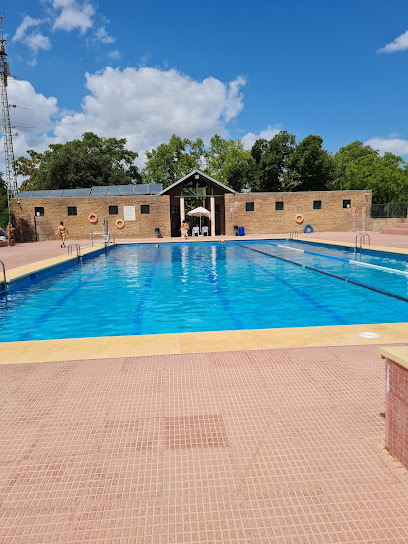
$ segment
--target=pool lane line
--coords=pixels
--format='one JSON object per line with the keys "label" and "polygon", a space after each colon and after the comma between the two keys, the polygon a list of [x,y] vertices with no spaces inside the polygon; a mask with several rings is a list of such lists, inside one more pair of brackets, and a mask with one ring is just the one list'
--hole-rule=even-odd
{"label": "pool lane line", "polygon": [[[297,288],[289,283],[289,282],[270,271],[266,269],[257,263],[253,263],[265,273],[273,277],[278,281],[298,295],[300,297],[305,299],[306,301],[317,309],[325,312],[328,314],[341,325],[347,325],[349,324],[344,318],[340,316],[335,312],[314,299],[309,295],[305,292]],[[246,248],[247,247],[240,244],[239,243],[240,247]]]}
{"label": "pool lane line", "polygon": [[73,288],[59,299],[49,308],[45,311],[26,329],[20,334],[18,341],[26,340],[26,335],[32,333],[38,326],[42,325],[60,308],[64,305],[66,301],[70,298],[84,285],[93,279],[94,279],[94,275],[88,274],[88,279],[83,280],[81,279],[74,288]]}
{"label": "pool lane line", "polygon": [[[346,319],[339,315],[334,311],[314,299],[308,294],[292,285],[287,281],[283,278],[278,275],[266,269],[257,263],[253,263],[265,273],[273,277],[278,281],[288,288],[295,292],[298,296],[305,299],[306,301],[317,309],[325,312],[328,314],[341,325],[349,325]],[[240,247],[246,248],[247,247],[240,244],[236,244]]]}
{"label": "pool lane line", "polygon": [[389,296],[403,301],[408,302],[408,298],[403,296],[391,293],[368,285],[349,279],[343,277],[335,274],[306,265],[278,256],[267,253],[257,249],[251,248],[240,243],[234,242],[235,244],[245,248],[249,250],[257,252],[261,254],[287,262],[308,270],[314,271],[340,280],[377,292],[381,294]]}
{"label": "pool lane line", "polygon": [[300,252],[307,254],[340,261],[351,264],[359,265],[381,270],[392,273],[408,276],[408,272],[405,272],[401,270],[391,268],[364,262],[351,259],[342,258],[340,257],[322,254],[315,252],[290,247],[279,244],[274,244],[270,242],[265,242],[269,245],[282,248]]}
{"label": "pool lane line", "polygon": [[215,289],[213,290],[218,296],[225,311],[232,321],[236,330],[243,330],[244,327],[241,321],[231,306],[230,302],[227,295],[225,294],[223,289],[222,289],[212,271],[208,269],[208,267],[202,259],[198,259],[201,261],[202,265],[201,265],[209,281]]}
{"label": "pool lane line", "polygon": [[140,289],[141,293],[137,307],[134,313],[132,333],[134,335],[140,335],[140,331],[142,326],[145,310],[146,301],[150,292],[156,269],[159,258],[160,249],[158,248],[158,250],[155,256],[150,269],[147,274],[142,288]]}

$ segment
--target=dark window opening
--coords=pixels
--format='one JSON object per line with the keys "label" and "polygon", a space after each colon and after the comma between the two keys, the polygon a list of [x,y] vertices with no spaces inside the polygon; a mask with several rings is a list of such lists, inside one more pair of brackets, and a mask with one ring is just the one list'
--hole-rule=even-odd
{"label": "dark window opening", "polygon": [[44,216],[44,207],[35,207],[35,216]]}
{"label": "dark window opening", "polygon": [[343,208],[350,208],[351,206],[351,200],[343,200]]}
{"label": "dark window opening", "polygon": [[150,205],[141,205],[141,214],[150,214]]}
{"label": "dark window opening", "polygon": [[254,211],[254,202],[247,202],[246,205],[246,211]]}
{"label": "dark window opening", "polygon": [[316,209],[317,210],[322,208],[322,201],[320,200],[317,200],[313,201],[313,209]]}
{"label": "dark window opening", "polygon": [[284,202],[275,202],[275,209],[276,211],[280,211],[284,210]]}
{"label": "dark window opening", "polygon": [[77,207],[75,206],[69,206],[67,209],[68,216],[77,216]]}
{"label": "dark window opening", "polygon": [[109,215],[118,215],[118,206],[109,206]]}

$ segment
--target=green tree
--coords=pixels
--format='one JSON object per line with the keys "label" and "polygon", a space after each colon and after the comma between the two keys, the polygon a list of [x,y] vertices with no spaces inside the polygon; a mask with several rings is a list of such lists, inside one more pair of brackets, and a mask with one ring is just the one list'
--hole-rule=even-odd
{"label": "green tree", "polygon": [[370,155],[375,156],[379,156],[379,152],[367,145],[365,147],[362,142],[357,140],[345,146],[340,148],[338,152],[333,155],[333,174],[334,178],[330,188],[333,189],[343,189],[349,181],[346,178],[346,172],[349,165],[358,159]]}
{"label": "green tree", "polygon": [[216,134],[211,138],[209,148],[205,153],[206,161],[206,165],[205,172],[217,180],[226,185],[239,192],[245,189],[251,188],[255,175],[255,162],[249,150],[245,150],[241,141],[230,139],[227,140]]}
{"label": "green tree", "polygon": [[3,174],[0,172],[0,227],[5,228],[8,222],[8,209],[7,188],[6,183],[3,178]]}
{"label": "green tree", "polygon": [[289,191],[294,190],[298,183],[295,173],[294,166],[294,158],[296,147],[296,141],[295,136],[285,131],[281,131],[269,141],[262,139],[258,139],[253,146],[251,150],[251,154],[255,162],[255,182],[253,182],[253,190],[265,192],[284,191]]}
{"label": "green tree", "polygon": [[204,142],[200,137],[195,140],[183,139],[173,134],[168,143],[163,143],[151,151],[146,151],[147,160],[143,173],[143,178],[146,183],[160,183],[166,188],[195,169],[203,170],[204,166]]}
{"label": "green tree", "polygon": [[34,190],[60,189],[88,187],[99,185],[109,185],[130,184],[140,181],[140,175],[134,161],[139,155],[135,152],[125,149],[126,139],[106,138],[101,138],[93,133],[89,132],[83,134],[82,140],[75,140],[62,144],[51,144],[42,158],[34,156],[25,163],[21,158],[17,161],[21,170],[27,169],[27,173],[31,174],[31,179],[27,183],[27,189]]}
{"label": "green tree", "polygon": [[333,164],[331,155],[322,148],[323,140],[320,136],[314,135],[309,135],[302,140],[297,146],[293,158],[293,166],[295,173],[294,178],[298,180],[296,190],[301,191],[312,191],[327,190],[333,178]]}
{"label": "green tree", "polygon": [[29,176],[25,179],[20,187],[20,191],[28,190],[27,189],[32,181],[32,175],[44,159],[44,155],[33,150],[28,150],[27,152],[30,158],[24,157],[20,157],[14,162],[15,170],[16,174],[22,176]]}
{"label": "green tree", "polygon": [[403,202],[408,200],[408,165],[402,159],[402,158],[391,153],[385,153],[383,157],[376,153],[371,153],[358,158],[347,165],[344,176],[345,181],[342,188],[349,190],[358,190],[371,189],[373,193],[373,203]]}

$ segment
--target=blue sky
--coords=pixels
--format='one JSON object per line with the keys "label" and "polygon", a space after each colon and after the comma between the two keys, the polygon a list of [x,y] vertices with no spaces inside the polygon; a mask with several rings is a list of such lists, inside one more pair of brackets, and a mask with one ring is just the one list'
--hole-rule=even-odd
{"label": "blue sky", "polygon": [[407,90],[408,86],[408,2],[401,0],[380,1],[376,0],[257,1],[223,0],[198,3],[182,1],[130,2],[122,0],[21,0],[6,8],[3,28],[8,41],[8,56],[11,72],[25,81],[9,82],[9,102],[20,107],[11,109],[11,122],[18,134],[13,138],[16,158],[30,148],[42,151],[51,143],[78,138],[88,129],[102,136],[127,137],[130,148],[139,152],[141,166],[144,151],[168,140],[172,133],[191,138],[202,137],[206,140],[217,131],[225,137],[241,138],[248,148],[258,136],[270,138],[279,130],[288,130],[300,140],[309,134],[318,134],[324,138],[324,147],[332,151],[357,139],[367,142],[382,151],[393,151],[408,160]]}

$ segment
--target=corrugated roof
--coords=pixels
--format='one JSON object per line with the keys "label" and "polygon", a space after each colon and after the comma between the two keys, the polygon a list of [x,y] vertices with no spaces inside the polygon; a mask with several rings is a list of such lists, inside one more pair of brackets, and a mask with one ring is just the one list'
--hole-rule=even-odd
{"label": "corrugated roof", "polygon": [[92,197],[115,196],[149,195],[154,195],[160,193],[162,186],[161,184],[137,184],[135,185],[122,185],[100,186],[95,186],[91,188],[65,189],[50,190],[44,191],[24,191],[19,193],[15,198],[19,200],[33,198],[37,199],[42,198],[81,198]]}

